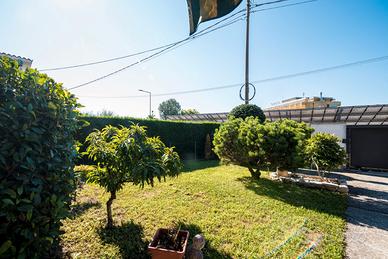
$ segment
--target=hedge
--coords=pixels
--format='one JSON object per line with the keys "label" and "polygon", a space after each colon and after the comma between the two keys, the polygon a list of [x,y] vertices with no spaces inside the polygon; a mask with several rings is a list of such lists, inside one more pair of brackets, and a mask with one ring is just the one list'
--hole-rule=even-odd
{"label": "hedge", "polygon": [[[212,137],[214,135],[215,129],[219,127],[220,123],[204,122],[193,122],[171,121],[159,120],[141,119],[126,117],[115,117],[93,116],[84,116],[80,119],[86,121],[88,125],[82,128],[77,135],[77,140],[83,144],[88,134],[92,132],[95,129],[101,130],[106,125],[118,126],[120,125],[128,127],[134,123],[146,127],[148,136],[160,136],[161,140],[168,146],[175,146],[175,149],[182,159],[205,159],[205,147],[206,137],[208,134]],[[80,162],[84,163],[88,162],[87,158],[84,156]],[[81,151],[86,149],[82,146]]]}
{"label": "hedge", "polygon": [[75,186],[73,169],[76,156],[76,148],[74,135],[78,129],[78,105],[75,97],[46,75],[28,68],[25,72],[19,70],[18,62],[0,57],[0,202],[0,258],[50,258],[49,252],[53,245],[58,244],[58,237],[60,233],[61,220],[67,216],[72,196]]}

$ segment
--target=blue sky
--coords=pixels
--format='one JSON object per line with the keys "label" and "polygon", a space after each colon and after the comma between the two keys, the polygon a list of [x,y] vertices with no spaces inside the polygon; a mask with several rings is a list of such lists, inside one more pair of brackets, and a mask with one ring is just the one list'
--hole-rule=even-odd
{"label": "blue sky", "polygon": [[[186,0],[127,1],[123,0],[0,0],[0,51],[32,58],[34,67],[39,69],[70,65],[120,56],[170,43],[188,36],[189,30]],[[255,13],[251,17],[251,80],[257,80],[381,56],[388,55],[388,0],[319,0],[311,3]],[[78,96],[125,96],[139,95],[138,88],[148,90],[156,94],[240,83],[244,82],[244,46],[245,22],[241,21],[232,25],[204,36],[151,61],[129,69],[99,82],[71,91]],[[318,96],[321,90],[325,96],[335,97],[345,105],[377,104],[388,103],[388,61],[380,62],[296,78],[260,84],[256,84],[257,94],[252,102],[264,108],[277,101],[295,96]],[[242,102],[238,96],[238,87],[215,91],[171,96],[179,101],[183,108],[194,108],[202,112],[226,112]],[[148,98],[102,99],[80,97],[79,101],[85,106],[84,110],[90,111],[111,110],[117,114],[144,117],[148,114]],[[47,72],[52,77],[67,88],[93,79],[136,61],[141,57],[134,57],[116,62],[82,68]],[[158,104],[169,97],[153,97],[152,109],[157,113]],[[200,30],[217,21],[200,24]],[[244,8],[245,0],[237,10]]]}

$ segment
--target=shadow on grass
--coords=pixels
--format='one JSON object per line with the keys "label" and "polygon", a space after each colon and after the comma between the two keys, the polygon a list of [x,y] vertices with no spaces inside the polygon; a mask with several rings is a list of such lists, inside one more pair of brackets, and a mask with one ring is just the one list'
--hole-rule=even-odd
{"label": "shadow on grass", "polygon": [[115,226],[110,229],[104,227],[98,230],[98,233],[101,239],[105,243],[114,245],[119,248],[122,258],[132,258],[137,259],[146,258],[150,258],[147,252],[148,242],[144,241],[144,237],[143,226],[139,225],[132,222],[128,222],[119,226]]}
{"label": "shadow on grass", "polygon": [[236,179],[242,182],[246,188],[254,192],[258,195],[264,195],[297,207],[302,207],[326,213],[344,218],[344,213],[347,205],[345,196],[341,194],[327,191],[300,187],[290,183],[282,183],[263,178],[256,180],[250,177],[244,177]]}
{"label": "shadow on grass", "polygon": [[192,171],[204,169],[218,166],[220,165],[220,161],[216,160],[185,160],[184,162],[184,166],[182,172],[192,172]]}
{"label": "shadow on grass", "polygon": [[[204,258],[224,258],[228,259],[233,258],[233,257],[225,253],[219,251],[215,249],[212,245],[211,240],[209,240],[204,236],[206,241],[205,246],[202,250],[203,254],[204,254]],[[189,231],[190,235],[188,245],[188,250],[192,242],[193,237],[197,234],[202,234],[203,232],[199,226],[194,224],[190,224],[183,222],[179,222],[176,224],[180,225],[182,230],[186,230]]]}
{"label": "shadow on grass", "polygon": [[72,206],[71,209],[71,215],[74,217],[80,216],[88,210],[95,207],[96,208],[101,208],[101,203],[98,201],[90,201],[86,202],[78,203],[77,204]]}

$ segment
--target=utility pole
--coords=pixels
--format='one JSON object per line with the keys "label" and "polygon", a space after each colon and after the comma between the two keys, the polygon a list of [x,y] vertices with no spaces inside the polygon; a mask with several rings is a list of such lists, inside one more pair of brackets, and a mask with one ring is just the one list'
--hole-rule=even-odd
{"label": "utility pole", "polygon": [[151,92],[150,91],[146,91],[141,89],[138,89],[139,91],[144,92],[149,94],[149,113],[150,119],[152,117],[151,104]]}
{"label": "utility pole", "polygon": [[247,5],[246,9],[247,13],[246,24],[246,38],[245,65],[245,104],[249,104],[249,35],[250,15],[250,11],[251,5],[250,0],[245,0],[247,1]]}

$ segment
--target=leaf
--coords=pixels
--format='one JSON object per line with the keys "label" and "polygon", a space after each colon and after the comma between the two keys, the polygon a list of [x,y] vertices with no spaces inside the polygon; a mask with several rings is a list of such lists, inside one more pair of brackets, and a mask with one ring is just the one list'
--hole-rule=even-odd
{"label": "leaf", "polygon": [[4,193],[8,194],[11,198],[15,199],[16,197],[17,196],[15,191],[11,189],[7,189],[3,191]]}
{"label": "leaf", "polygon": [[22,185],[17,188],[17,192],[20,196],[23,192],[23,186]]}
{"label": "leaf", "polygon": [[0,247],[0,255],[4,254],[12,245],[12,241],[8,240],[4,242]]}
{"label": "leaf", "polygon": [[11,205],[15,205],[15,204],[12,200],[8,199],[2,199],[3,203],[6,204]]}

